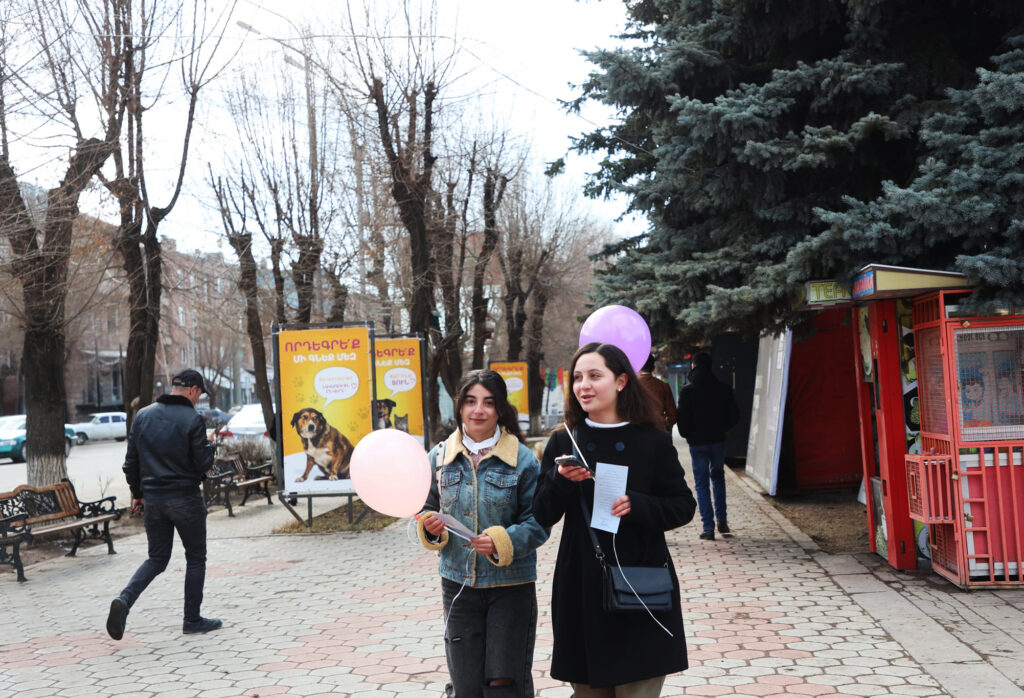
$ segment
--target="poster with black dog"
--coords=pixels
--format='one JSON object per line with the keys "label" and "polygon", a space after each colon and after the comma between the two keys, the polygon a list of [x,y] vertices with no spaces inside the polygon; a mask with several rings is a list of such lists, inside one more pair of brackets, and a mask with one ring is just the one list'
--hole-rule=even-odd
{"label": "poster with black dog", "polygon": [[318,326],[301,329],[282,329],[276,336],[276,350],[281,432],[282,472],[280,491],[297,494],[328,493],[347,493],[353,490],[349,472],[349,466],[354,446],[373,429],[374,374],[372,326],[360,324],[356,326]]}

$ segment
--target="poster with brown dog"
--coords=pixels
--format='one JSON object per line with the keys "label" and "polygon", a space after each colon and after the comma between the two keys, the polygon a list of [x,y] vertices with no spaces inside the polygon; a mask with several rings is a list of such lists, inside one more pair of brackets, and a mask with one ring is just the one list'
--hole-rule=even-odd
{"label": "poster with brown dog", "polygon": [[372,407],[374,399],[373,333],[369,325],[283,329],[277,335],[276,349],[281,431],[282,479],[278,486],[281,491],[298,494],[321,493],[342,493],[352,491],[349,466],[354,446],[373,429]]}

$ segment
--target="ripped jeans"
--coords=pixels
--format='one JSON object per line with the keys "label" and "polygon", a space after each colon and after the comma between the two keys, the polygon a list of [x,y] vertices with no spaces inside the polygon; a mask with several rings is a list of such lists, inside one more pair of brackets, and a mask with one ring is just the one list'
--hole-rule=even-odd
{"label": "ripped jeans", "polygon": [[[534,696],[532,669],[538,611],[534,582],[501,587],[475,588],[467,586],[459,593],[461,584],[442,578],[443,605],[447,626],[445,641],[446,656],[451,680],[446,688],[447,698],[529,698]],[[496,680],[511,680],[510,685],[489,685]]]}

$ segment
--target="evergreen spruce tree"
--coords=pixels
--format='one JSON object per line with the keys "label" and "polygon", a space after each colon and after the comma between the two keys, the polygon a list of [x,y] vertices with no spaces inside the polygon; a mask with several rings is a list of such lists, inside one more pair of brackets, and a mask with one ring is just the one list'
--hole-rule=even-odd
{"label": "evergreen spruce tree", "polygon": [[992,60],[996,70],[978,69],[979,82],[972,89],[951,91],[947,106],[925,120],[919,137],[927,152],[916,178],[905,188],[887,180],[881,196],[869,202],[847,199],[848,207],[841,212],[817,211],[830,227],[819,239],[841,239],[840,245],[819,245],[817,240],[795,247],[790,257],[796,265],[809,269],[820,254],[836,255],[833,266],[841,267],[845,259],[864,260],[868,256],[881,263],[903,264],[908,258],[925,267],[960,270],[976,285],[966,304],[980,314],[1010,308],[1024,313],[1024,33],[1008,40],[1009,50]]}
{"label": "evergreen spruce tree", "polygon": [[[660,336],[696,341],[733,328],[753,332],[793,321],[805,279],[844,277],[860,263],[885,260],[918,267],[923,259],[904,243],[885,238],[859,247],[851,244],[840,216],[869,212],[852,204],[886,196],[890,186],[909,186],[925,153],[922,129],[929,117],[953,109],[949,89],[970,90],[978,80],[977,68],[1005,46],[1008,28],[1024,23],[1024,3],[952,1],[889,3],[872,0],[643,0],[627,3],[631,21],[624,48],[587,54],[597,68],[585,85],[580,100],[597,99],[620,109],[620,121],[580,138],[577,148],[606,155],[591,184],[591,194],[625,191],[633,209],[649,215],[650,231],[610,249],[612,264],[595,289],[596,303],[626,303],[644,314]],[[888,248],[897,254],[879,257]]]}

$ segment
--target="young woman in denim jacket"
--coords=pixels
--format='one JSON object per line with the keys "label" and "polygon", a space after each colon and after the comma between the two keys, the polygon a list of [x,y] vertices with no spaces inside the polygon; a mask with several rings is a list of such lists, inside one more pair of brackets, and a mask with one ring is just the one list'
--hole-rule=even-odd
{"label": "young woman in denim jacket", "polygon": [[[451,680],[446,689],[449,698],[519,698],[533,696],[532,664],[537,617],[536,581],[536,550],[551,533],[535,521],[532,507],[540,466],[533,452],[522,443],[517,411],[509,404],[504,379],[492,370],[479,370],[468,373],[461,381],[455,405],[456,432],[429,453],[435,475],[423,514],[419,518],[419,539],[427,549],[440,551],[439,571],[442,578],[442,602],[446,621],[445,648]],[[452,515],[477,535],[467,541],[448,532],[436,512]]]}
{"label": "young woman in denim jacket", "polygon": [[[697,505],[687,485],[670,435],[656,425],[649,398],[622,351],[613,345],[593,343],[582,346],[573,357],[564,419],[580,450],[575,454],[569,432],[560,429],[551,436],[542,458],[542,472],[534,503],[536,520],[548,527],[564,519],[552,589],[552,622],[554,638],[551,677],[572,683],[574,698],[658,698],[666,675],[688,668],[678,583],[664,533],[691,521]],[[555,463],[555,457],[573,454],[600,470],[598,463],[627,466],[626,492],[613,502],[609,512],[621,520],[616,534],[593,529],[609,565],[669,566],[674,588],[672,609],[649,616],[643,612],[605,612],[602,602],[603,568],[596,558],[582,504],[594,510],[594,479],[584,466]]]}

